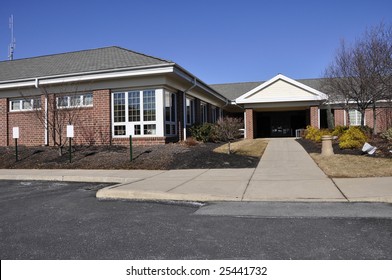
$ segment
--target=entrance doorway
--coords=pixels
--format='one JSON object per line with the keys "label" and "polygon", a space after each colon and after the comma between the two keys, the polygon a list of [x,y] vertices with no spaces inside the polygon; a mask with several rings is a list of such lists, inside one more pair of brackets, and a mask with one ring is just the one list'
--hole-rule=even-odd
{"label": "entrance doorway", "polygon": [[255,117],[256,119],[256,131],[255,135],[257,138],[276,137],[295,137],[295,130],[305,128],[307,123],[307,110],[301,110],[299,111],[263,112],[257,112]]}

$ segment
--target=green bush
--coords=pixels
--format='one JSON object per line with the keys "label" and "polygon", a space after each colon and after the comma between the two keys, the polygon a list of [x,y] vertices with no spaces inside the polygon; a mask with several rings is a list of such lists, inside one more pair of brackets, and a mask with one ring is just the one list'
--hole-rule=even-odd
{"label": "green bush", "polygon": [[307,139],[316,142],[321,142],[322,140],[322,136],[326,135],[330,135],[332,133],[328,130],[326,129],[321,129],[321,130],[315,127],[309,126],[307,126],[305,134],[305,139]]}
{"label": "green bush", "polygon": [[388,142],[392,143],[392,128],[389,128],[389,129],[385,131],[385,132],[381,134],[382,138],[386,139]]}
{"label": "green bush", "polygon": [[342,149],[348,149],[361,148],[366,141],[367,141],[367,137],[360,127],[353,126],[346,130],[342,135],[339,140],[339,147]]}
{"label": "green bush", "polygon": [[191,132],[193,139],[194,137],[197,141],[208,142],[215,141],[215,132],[214,125],[209,123],[205,123],[203,124],[195,125],[190,128],[190,132]]}
{"label": "green bush", "polygon": [[339,137],[344,134],[344,132],[348,130],[350,128],[346,126],[336,126],[332,132],[332,136],[336,136]]}

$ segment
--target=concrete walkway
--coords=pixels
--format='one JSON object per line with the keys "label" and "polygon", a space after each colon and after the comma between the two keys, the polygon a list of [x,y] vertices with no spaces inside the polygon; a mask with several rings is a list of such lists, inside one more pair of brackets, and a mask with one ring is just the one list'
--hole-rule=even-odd
{"label": "concrete walkway", "polygon": [[378,178],[343,179],[330,179],[322,172],[302,147],[293,139],[271,139],[257,168],[241,169],[199,169],[159,171],[137,170],[24,170],[0,169],[0,179],[23,180],[40,180],[102,182],[113,182],[113,186],[102,189],[97,192],[97,197],[101,199],[169,200],[206,201],[339,201],[343,202],[352,201],[363,201],[392,202],[392,177]]}

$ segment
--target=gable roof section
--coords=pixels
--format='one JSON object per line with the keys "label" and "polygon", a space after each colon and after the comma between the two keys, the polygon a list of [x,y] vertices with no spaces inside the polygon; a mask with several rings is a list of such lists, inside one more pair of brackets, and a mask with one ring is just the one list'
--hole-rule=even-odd
{"label": "gable roof section", "polygon": [[237,83],[217,84],[213,84],[209,86],[218,92],[219,92],[223,95],[230,100],[234,100],[245,93],[253,89],[263,83],[263,82],[259,81],[261,82],[247,82]]}
{"label": "gable roof section", "polygon": [[107,47],[95,49],[58,54],[0,62],[0,82],[20,80],[38,77],[46,77],[79,73],[84,73],[114,69],[138,67],[160,65],[171,64],[172,62],[132,51],[118,47]]}
{"label": "gable roof section", "polygon": [[327,95],[311,87],[287,77],[281,74],[280,74],[265,82],[245,93],[239,97],[235,100],[237,104],[267,103],[278,102],[312,101],[321,101],[327,99]]}

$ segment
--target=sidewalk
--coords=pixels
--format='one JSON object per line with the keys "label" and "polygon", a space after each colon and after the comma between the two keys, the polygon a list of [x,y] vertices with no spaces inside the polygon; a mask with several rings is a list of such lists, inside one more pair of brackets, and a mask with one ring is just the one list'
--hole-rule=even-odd
{"label": "sidewalk", "polygon": [[257,168],[241,169],[199,169],[159,171],[136,170],[0,170],[0,179],[23,180],[46,180],[65,181],[112,182],[116,185],[102,189],[97,192],[97,198],[102,199],[168,200],[203,201],[333,201],[339,202],[356,201],[363,201],[392,202],[392,177],[377,178],[329,179],[318,167],[303,148],[293,139],[271,139]]}

